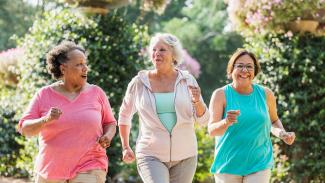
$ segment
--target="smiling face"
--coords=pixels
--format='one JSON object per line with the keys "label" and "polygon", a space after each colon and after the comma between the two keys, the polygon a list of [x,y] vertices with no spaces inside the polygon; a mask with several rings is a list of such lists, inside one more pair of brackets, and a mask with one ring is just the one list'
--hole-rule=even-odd
{"label": "smiling face", "polygon": [[81,51],[77,49],[74,50],[69,52],[67,56],[68,56],[68,60],[63,64],[60,67],[61,71],[63,75],[62,77],[65,82],[68,82],[76,86],[83,86],[86,84],[87,80],[87,75],[88,71],[87,60],[86,55]]}
{"label": "smiling face", "polygon": [[234,64],[232,73],[231,74],[233,81],[239,84],[248,85],[250,85],[255,76],[254,72],[256,68],[253,60],[249,55],[245,54],[246,55],[243,55],[238,58],[237,59]]}
{"label": "smiling face", "polygon": [[156,69],[170,69],[174,68],[173,58],[173,54],[172,49],[169,45],[165,43],[161,40],[160,40],[153,44],[151,52],[151,59]]}

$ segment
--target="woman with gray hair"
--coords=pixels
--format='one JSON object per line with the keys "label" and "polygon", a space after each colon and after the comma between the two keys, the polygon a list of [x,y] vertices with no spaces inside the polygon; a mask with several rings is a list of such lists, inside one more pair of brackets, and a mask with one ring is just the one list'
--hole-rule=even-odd
{"label": "woman with gray hair", "polygon": [[[132,163],[136,157],[138,171],[144,183],[165,183],[169,182],[178,183],[191,183],[195,173],[197,162],[197,143],[194,126],[195,122],[201,125],[207,124],[209,117],[209,112],[202,98],[199,86],[193,76],[187,72],[179,70],[175,67],[182,61],[182,47],[180,42],[175,36],[165,33],[158,33],[151,39],[149,49],[150,54],[154,69],[141,71],[132,80],[129,84],[119,113],[119,132],[121,136],[123,161],[127,163]],[[134,155],[134,153],[129,144],[129,139],[132,117],[137,111],[140,119],[139,132]]]}

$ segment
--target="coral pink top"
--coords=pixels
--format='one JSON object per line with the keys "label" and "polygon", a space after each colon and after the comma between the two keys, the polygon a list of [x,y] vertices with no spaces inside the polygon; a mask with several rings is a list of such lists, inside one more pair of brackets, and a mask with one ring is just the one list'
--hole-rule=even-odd
{"label": "coral pink top", "polygon": [[35,169],[38,174],[47,179],[70,179],[75,176],[77,172],[82,172],[94,169],[100,169],[107,170],[108,164],[108,159],[106,154],[106,150],[97,143],[97,139],[103,135],[103,124],[116,124],[109,102],[103,90],[99,87],[95,85],[91,85],[90,87],[83,91],[72,101],[56,91],[50,86],[43,87],[34,97],[30,104],[28,109],[19,122],[19,127],[21,132],[21,127],[24,121],[30,119],[36,119],[45,116],[51,107],[58,107],[63,112],[59,119],[50,122],[44,125],[39,135],[39,152],[35,162]]}

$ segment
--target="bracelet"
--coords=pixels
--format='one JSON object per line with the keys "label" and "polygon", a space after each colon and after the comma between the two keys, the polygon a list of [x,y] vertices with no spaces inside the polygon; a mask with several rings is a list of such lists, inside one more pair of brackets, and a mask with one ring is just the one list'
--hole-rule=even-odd
{"label": "bracelet", "polygon": [[226,118],[223,123],[223,125],[226,125],[224,126],[228,125],[228,120]]}
{"label": "bracelet", "polygon": [[130,148],[131,147],[122,147],[122,149],[123,151]]}
{"label": "bracelet", "polygon": [[193,100],[192,103],[194,105],[196,105],[201,101],[199,100],[195,102]]}
{"label": "bracelet", "polygon": [[49,120],[45,117],[43,117],[41,121],[42,126],[43,125],[47,123],[48,121]]}
{"label": "bracelet", "polygon": [[283,139],[284,135],[286,132],[285,130],[281,130],[279,133],[279,138],[282,139]]}

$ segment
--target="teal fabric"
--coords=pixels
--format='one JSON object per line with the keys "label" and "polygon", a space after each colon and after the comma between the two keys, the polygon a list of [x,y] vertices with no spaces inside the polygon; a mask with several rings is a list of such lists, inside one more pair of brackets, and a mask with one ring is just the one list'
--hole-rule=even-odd
{"label": "teal fabric", "polygon": [[230,84],[225,86],[224,90],[226,98],[226,105],[223,119],[226,115],[226,111],[231,110],[240,110],[240,114],[238,118],[238,122],[229,127],[222,136],[216,137],[215,154],[215,158],[210,170],[213,173],[225,173],[243,176],[263,170],[272,168],[273,164],[272,144],[270,136],[271,124],[268,111],[268,107],[266,101],[266,95],[263,87],[256,84],[253,85],[253,92],[248,95],[244,95],[240,94],[233,89]]}
{"label": "teal fabric", "polygon": [[174,92],[170,93],[154,93],[156,101],[156,107],[158,116],[161,122],[166,129],[171,133],[172,130],[175,125],[177,120],[176,118],[176,114],[174,102]]}

